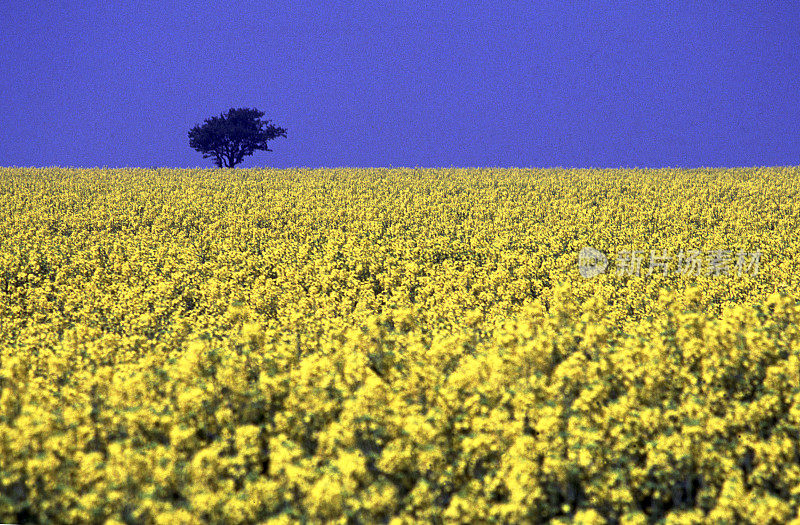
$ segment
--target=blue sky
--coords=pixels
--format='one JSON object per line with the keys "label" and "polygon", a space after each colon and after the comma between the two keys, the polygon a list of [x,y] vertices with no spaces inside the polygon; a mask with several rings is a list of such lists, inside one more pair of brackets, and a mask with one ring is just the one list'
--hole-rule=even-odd
{"label": "blue sky", "polygon": [[232,107],[256,107],[288,134],[269,143],[273,152],[255,152],[240,167],[695,167],[800,165],[800,4],[793,2],[675,2],[656,4],[589,2],[260,2],[211,3],[205,2],[6,2],[0,30],[0,166],[213,167],[212,161],[188,147],[187,130]]}

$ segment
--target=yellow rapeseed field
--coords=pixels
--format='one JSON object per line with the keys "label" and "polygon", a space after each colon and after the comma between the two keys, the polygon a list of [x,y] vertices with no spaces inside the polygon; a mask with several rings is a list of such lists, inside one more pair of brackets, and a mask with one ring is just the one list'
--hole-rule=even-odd
{"label": "yellow rapeseed field", "polygon": [[800,522],[800,167],[678,170],[377,169],[195,170],[0,168],[0,521],[70,523],[199,523],[314,522],[365,523],[462,522],[645,523]]}

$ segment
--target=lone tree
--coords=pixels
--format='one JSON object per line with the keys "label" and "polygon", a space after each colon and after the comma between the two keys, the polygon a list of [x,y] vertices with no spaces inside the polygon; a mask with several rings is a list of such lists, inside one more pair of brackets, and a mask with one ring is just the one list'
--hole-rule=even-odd
{"label": "lone tree", "polygon": [[267,148],[267,142],[281,136],[286,138],[286,130],[269,124],[270,120],[262,121],[264,113],[256,109],[242,108],[236,109],[232,108],[226,113],[221,113],[219,117],[212,117],[206,120],[202,126],[198,125],[188,132],[190,147],[202,153],[204,158],[214,157],[217,167],[233,167],[242,162],[244,157],[252,155],[255,150],[273,151]]}

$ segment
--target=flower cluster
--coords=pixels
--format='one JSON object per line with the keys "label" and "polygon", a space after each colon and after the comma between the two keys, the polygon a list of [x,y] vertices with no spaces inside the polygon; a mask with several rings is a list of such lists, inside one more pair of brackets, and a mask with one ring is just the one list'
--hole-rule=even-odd
{"label": "flower cluster", "polygon": [[[800,521],[800,186],[798,168],[686,170],[355,169],[289,170],[0,169],[0,521],[73,523],[438,522],[671,523]],[[586,245],[605,253],[725,249],[760,254],[758,273],[676,273],[579,275],[578,252]]]}

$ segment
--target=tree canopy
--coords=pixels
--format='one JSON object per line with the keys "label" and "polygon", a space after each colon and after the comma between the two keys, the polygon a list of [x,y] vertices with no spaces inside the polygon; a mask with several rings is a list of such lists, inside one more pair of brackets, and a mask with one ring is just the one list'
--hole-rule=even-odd
{"label": "tree canopy", "polygon": [[242,162],[245,156],[252,155],[255,150],[271,151],[267,146],[267,142],[278,137],[286,137],[286,129],[271,125],[269,120],[262,120],[264,113],[256,109],[246,108],[231,108],[228,112],[206,119],[203,125],[197,125],[188,132],[190,147],[202,153],[204,158],[213,158],[217,167],[233,167]]}

